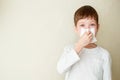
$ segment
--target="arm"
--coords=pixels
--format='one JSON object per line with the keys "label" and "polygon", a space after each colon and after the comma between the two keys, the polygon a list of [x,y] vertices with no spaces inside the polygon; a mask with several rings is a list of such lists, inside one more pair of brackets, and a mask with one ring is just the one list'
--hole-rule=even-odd
{"label": "arm", "polygon": [[111,73],[112,75],[111,70],[111,62],[112,64],[111,58],[109,54],[109,52],[105,58],[104,64],[103,67],[103,80],[112,80],[112,76]]}
{"label": "arm", "polygon": [[61,74],[67,72],[71,67],[73,65],[78,61],[80,60],[80,58],[76,52],[72,47],[66,47],[65,46],[64,51],[57,64],[57,71]]}

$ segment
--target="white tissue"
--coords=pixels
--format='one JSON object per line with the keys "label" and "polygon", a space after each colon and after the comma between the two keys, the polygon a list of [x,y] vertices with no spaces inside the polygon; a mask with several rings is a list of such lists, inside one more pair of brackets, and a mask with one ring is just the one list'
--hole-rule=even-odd
{"label": "white tissue", "polygon": [[80,30],[80,36],[82,36],[86,31],[90,30],[90,31],[93,35],[93,37],[91,43],[93,43],[97,41],[96,37],[95,36],[95,28],[89,28],[91,29],[86,28],[88,29],[82,28]]}

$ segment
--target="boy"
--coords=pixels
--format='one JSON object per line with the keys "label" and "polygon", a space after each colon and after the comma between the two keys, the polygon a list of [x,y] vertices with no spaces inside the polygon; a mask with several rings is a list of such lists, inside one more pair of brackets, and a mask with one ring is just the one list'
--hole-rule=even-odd
{"label": "boy", "polygon": [[78,41],[73,45],[69,46],[66,46],[64,49],[64,51],[57,64],[57,69],[59,73],[66,73],[65,80],[112,80],[111,75],[111,58],[109,52],[101,47],[95,44],[96,40],[96,37],[95,37],[98,31],[99,27],[98,15],[95,9],[92,7],[88,5],[86,5],[81,7],[75,12],[74,16],[75,30],[75,31],[78,35],[80,37]]}

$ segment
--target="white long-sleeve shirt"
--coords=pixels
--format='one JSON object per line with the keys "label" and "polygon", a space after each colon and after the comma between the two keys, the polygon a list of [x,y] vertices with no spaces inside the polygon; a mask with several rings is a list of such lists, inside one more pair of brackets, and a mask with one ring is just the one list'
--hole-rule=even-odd
{"label": "white long-sleeve shirt", "polygon": [[111,73],[111,59],[110,55],[108,51],[99,46],[98,46],[95,48],[90,49],[86,48],[83,48],[78,55],[74,49],[74,47],[75,46],[71,45],[66,47],[65,46],[64,51],[57,64],[57,71],[61,74],[65,73],[65,80],[112,80]]}

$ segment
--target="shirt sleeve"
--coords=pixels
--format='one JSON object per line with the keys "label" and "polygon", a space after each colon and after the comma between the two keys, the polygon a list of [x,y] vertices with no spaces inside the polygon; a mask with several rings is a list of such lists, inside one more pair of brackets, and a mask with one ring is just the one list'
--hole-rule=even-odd
{"label": "shirt sleeve", "polygon": [[112,80],[112,71],[111,73],[112,61],[109,53],[108,51],[106,56],[105,54],[104,60],[103,71],[103,80]]}
{"label": "shirt sleeve", "polygon": [[72,47],[68,47],[68,46],[64,48],[64,51],[57,64],[57,71],[61,74],[66,72],[69,71],[69,70],[73,64],[74,65],[78,60],[79,62],[80,58],[78,54],[76,52]]}

